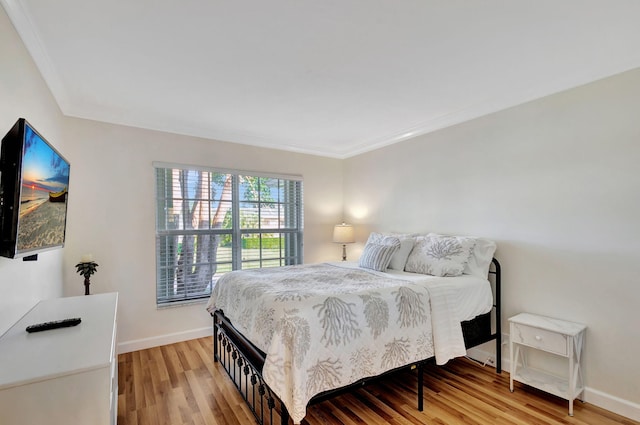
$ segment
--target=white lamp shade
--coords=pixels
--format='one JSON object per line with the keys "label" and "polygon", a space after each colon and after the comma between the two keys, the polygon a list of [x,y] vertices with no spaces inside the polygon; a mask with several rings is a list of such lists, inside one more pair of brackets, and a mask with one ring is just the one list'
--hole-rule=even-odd
{"label": "white lamp shade", "polygon": [[333,242],[338,243],[346,244],[355,242],[355,237],[354,230],[353,226],[348,224],[342,223],[334,226],[333,237]]}

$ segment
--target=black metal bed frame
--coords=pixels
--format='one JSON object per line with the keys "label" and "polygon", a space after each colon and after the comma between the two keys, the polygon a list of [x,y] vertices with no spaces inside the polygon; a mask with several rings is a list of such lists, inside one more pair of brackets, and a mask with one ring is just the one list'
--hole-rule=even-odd
{"label": "black metal bed frame", "polygon": [[[220,362],[251,410],[258,424],[263,425],[268,424],[273,425],[278,423],[278,418],[281,425],[288,425],[289,415],[286,408],[263,380],[261,372],[264,364],[266,355],[234,328],[222,310],[216,310],[213,314],[213,334],[214,362]],[[493,309],[495,320],[495,332],[491,332],[491,311],[468,321],[462,322],[462,328],[466,348],[470,348],[496,339],[496,373],[501,373],[501,266],[494,257],[489,275],[494,275],[494,302]],[[418,390],[417,409],[423,411],[423,373],[425,364],[435,359],[431,357],[384,373],[374,377],[364,379],[350,385],[318,394],[310,400],[309,405],[315,404],[352,390],[399,371],[417,369]]]}

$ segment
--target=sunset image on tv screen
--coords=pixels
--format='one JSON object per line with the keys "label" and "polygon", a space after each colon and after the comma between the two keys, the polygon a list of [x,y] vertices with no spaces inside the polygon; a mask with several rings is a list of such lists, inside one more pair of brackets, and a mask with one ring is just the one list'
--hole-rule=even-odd
{"label": "sunset image on tv screen", "polygon": [[64,242],[64,238],[69,176],[69,164],[34,131],[26,124],[22,168],[22,176],[17,243],[17,251],[29,250],[34,248],[60,245]]}

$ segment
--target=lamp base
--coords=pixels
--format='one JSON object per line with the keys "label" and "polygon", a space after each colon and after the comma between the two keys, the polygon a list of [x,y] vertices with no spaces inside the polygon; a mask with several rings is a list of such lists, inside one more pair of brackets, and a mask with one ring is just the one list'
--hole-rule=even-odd
{"label": "lamp base", "polygon": [[346,248],[346,244],[343,244],[343,250],[342,261],[346,261],[347,259]]}

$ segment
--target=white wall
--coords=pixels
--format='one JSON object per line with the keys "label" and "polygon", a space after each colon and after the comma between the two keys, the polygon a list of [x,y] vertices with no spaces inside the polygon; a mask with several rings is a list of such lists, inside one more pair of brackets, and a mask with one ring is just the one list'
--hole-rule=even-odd
{"label": "white wall", "polygon": [[185,307],[157,310],[155,302],[155,222],[153,161],[173,162],[254,171],[297,174],[304,176],[305,223],[304,260],[310,262],[339,259],[341,248],[330,242],[333,224],[342,221],[342,163],[338,160],[238,145],[64,117],[4,11],[0,8],[0,129],[3,135],[19,117],[26,117],[71,163],[66,248],[40,254],[37,263],[0,258],[0,335],[39,300],[52,297],[80,295],[84,293],[83,278],[75,272],[75,265],[83,254],[92,253],[99,264],[98,271],[92,278],[91,293],[119,291],[119,340],[120,349],[137,349],[211,333],[211,321],[202,304]]}
{"label": "white wall", "polygon": [[503,310],[505,319],[519,312],[526,311],[584,323],[588,326],[584,356],[586,381],[593,394],[600,392],[623,399],[622,403],[640,415],[640,369],[635,366],[640,352],[639,308],[640,294],[640,120],[640,69],[510,109],[350,159],[345,161],[345,210],[348,219],[360,225],[360,242],[364,241],[370,230],[468,234],[492,238],[498,242],[497,257],[502,264],[504,295]]}
{"label": "white wall", "polygon": [[[14,29],[3,8],[0,6],[0,139],[20,117],[27,118],[32,125],[59,150],[64,153],[66,148],[61,132],[63,117],[43,79]],[[37,262],[24,262],[19,259],[0,258],[0,335],[4,332],[38,301],[46,298],[59,297],[62,293],[62,265],[63,249],[41,253]]]}
{"label": "white wall", "polygon": [[84,253],[92,253],[99,265],[97,273],[91,279],[91,293],[119,291],[119,340],[121,352],[211,333],[211,319],[202,304],[175,308],[156,309],[155,300],[155,194],[153,161],[171,162],[252,171],[296,174],[304,176],[304,258],[307,263],[339,258],[339,247],[331,243],[332,226],[342,219],[342,168],[339,160],[226,143],[152,131],[69,118],[66,122],[67,157],[71,163],[70,199],[76,200],[70,206],[68,216],[68,246],[64,259],[65,295],[80,295],[84,290],[82,277],[74,273],[74,266]]}

